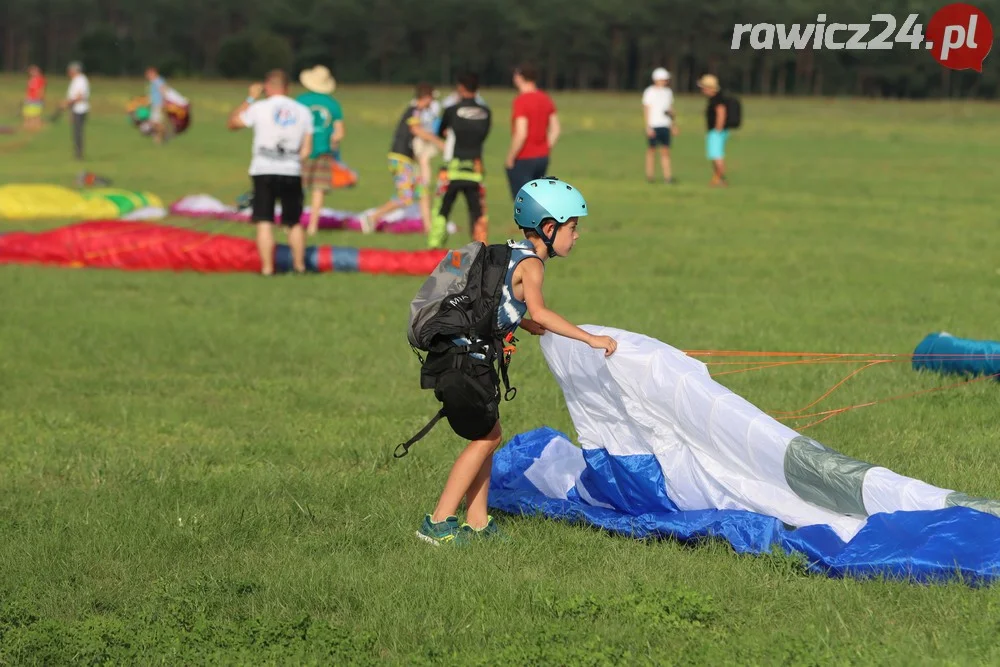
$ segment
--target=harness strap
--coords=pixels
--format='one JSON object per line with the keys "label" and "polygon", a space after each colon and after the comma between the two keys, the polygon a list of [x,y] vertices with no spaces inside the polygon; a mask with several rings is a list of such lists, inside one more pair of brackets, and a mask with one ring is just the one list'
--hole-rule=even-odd
{"label": "harness strap", "polygon": [[[405,443],[400,443],[396,448],[394,452],[394,458],[401,458],[407,455],[410,447],[423,438],[434,428],[438,421],[444,417],[444,408],[441,408],[421,430]],[[401,448],[403,453],[399,453]]]}

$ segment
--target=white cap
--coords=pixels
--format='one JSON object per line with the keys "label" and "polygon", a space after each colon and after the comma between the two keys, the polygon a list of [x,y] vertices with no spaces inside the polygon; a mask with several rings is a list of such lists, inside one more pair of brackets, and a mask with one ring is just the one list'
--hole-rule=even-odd
{"label": "white cap", "polygon": [[670,76],[669,72],[663,67],[658,67],[653,71],[652,76],[652,81],[665,80],[669,80]]}

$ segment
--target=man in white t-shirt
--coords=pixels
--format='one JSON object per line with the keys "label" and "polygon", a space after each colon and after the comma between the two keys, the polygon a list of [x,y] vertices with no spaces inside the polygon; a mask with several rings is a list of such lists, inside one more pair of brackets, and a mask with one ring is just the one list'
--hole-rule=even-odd
{"label": "man in white t-shirt", "polygon": [[62,109],[70,109],[72,120],[71,125],[75,157],[79,160],[83,160],[84,136],[84,124],[90,109],[89,101],[90,95],[90,87],[88,78],[84,75],[81,62],[73,61],[67,67],[67,74],[70,80],[66,98],[60,105]]}
{"label": "man in white t-shirt", "polygon": [[648,145],[646,153],[646,178],[651,184],[654,180],[656,147],[660,145],[660,159],[664,182],[673,183],[670,158],[671,135],[679,134],[673,111],[674,95],[669,85],[670,77],[669,72],[664,68],[660,67],[655,69],[652,75],[653,84],[645,89],[642,99],[645,129]]}
{"label": "man in white t-shirt", "polygon": [[[305,273],[305,231],[300,221],[303,212],[302,161],[308,158],[312,151],[313,117],[309,108],[287,96],[289,78],[282,70],[274,70],[267,75],[264,84],[256,83],[250,86],[249,97],[231,113],[228,122],[228,129],[253,128],[252,158],[249,170],[253,183],[253,220],[257,226],[257,243],[261,261],[261,273],[268,276],[274,273],[274,244],[272,226],[275,221],[276,200],[281,204],[281,224],[287,228],[295,273]],[[262,92],[266,93],[266,99],[258,100]]]}

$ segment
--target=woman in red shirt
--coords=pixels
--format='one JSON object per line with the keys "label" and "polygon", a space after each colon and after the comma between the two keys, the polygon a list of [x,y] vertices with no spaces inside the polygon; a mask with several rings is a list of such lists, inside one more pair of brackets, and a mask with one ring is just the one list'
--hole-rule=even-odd
{"label": "woman in red shirt", "polygon": [[549,96],[536,86],[537,72],[532,65],[523,65],[514,71],[513,82],[519,93],[513,102],[512,119],[512,138],[505,165],[512,198],[516,198],[517,193],[525,183],[545,176],[548,169],[551,150],[558,140],[560,128],[555,105]]}
{"label": "woman in red shirt", "polygon": [[44,99],[46,83],[45,78],[38,66],[32,64],[28,69],[29,79],[26,90],[25,100],[23,106],[24,128],[32,131],[42,129],[42,116],[44,105]]}

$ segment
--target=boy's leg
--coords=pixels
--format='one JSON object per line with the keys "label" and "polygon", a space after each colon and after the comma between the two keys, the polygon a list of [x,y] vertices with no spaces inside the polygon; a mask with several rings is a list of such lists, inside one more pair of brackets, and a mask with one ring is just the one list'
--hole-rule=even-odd
{"label": "boy's leg", "polygon": [[[436,523],[444,521],[457,513],[462,498],[472,491],[472,487],[478,480],[480,484],[476,489],[476,499],[485,506],[489,477],[489,470],[486,474],[486,487],[482,486],[482,470],[485,463],[491,460],[493,453],[500,443],[501,429],[499,421],[485,438],[470,442],[459,456],[452,468],[443,492],[431,517],[431,521]],[[484,513],[482,526],[486,521]]]}
{"label": "boy's leg", "polygon": [[646,151],[645,162],[645,173],[647,181],[651,183],[654,181],[655,173],[655,169],[654,165],[655,159],[655,149],[653,146],[653,139],[651,139]]}
{"label": "boy's leg", "polygon": [[474,530],[480,530],[488,524],[488,491],[490,482],[493,458],[492,451],[481,466],[466,494],[466,510],[467,516],[466,521]]}
{"label": "boy's leg", "polygon": [[365,233],[374,232],[376,224],[381,217],[391,212],[409,205],[413,202],[415,186],[415,174],[412,165],[404,164],[390,158],[389,165],[389,170],[393,177],[395,192],[394,197],[367,215],[362,217],[362,228]]}

